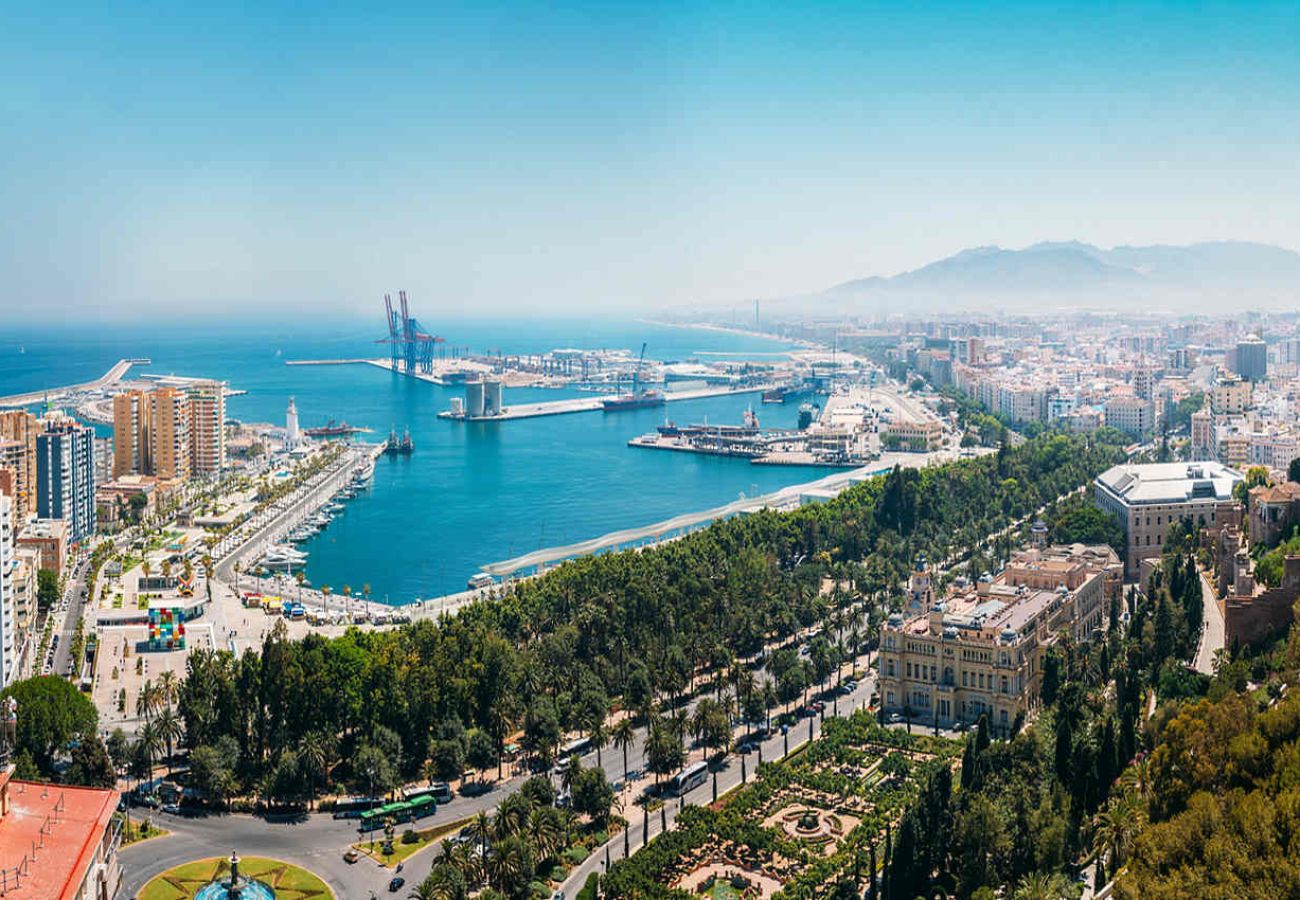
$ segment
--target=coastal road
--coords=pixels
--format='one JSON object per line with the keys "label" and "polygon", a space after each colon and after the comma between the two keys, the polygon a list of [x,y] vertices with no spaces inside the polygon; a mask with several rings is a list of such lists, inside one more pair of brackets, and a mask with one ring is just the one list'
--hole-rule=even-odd
{"label": "coastal road", "polygon": [[1217,593],[1203,571],[1201,575],[1203,608],[1203,626],[1193,666],[1198,672],[1208,675],[1214,675],[1214,658],[1217,651],[1225,647],[1225,627],[1224,618],[1218,603]]}

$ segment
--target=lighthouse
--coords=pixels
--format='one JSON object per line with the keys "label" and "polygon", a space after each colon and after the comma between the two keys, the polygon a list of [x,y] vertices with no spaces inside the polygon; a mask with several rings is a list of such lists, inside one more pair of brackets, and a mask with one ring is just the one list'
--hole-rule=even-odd
{"label": "lighthouse", "polygon": [[296,447],[301,443],[298,414],[295,403],[294,398],[290,397],[286,413],[286,445],[289,450]]}

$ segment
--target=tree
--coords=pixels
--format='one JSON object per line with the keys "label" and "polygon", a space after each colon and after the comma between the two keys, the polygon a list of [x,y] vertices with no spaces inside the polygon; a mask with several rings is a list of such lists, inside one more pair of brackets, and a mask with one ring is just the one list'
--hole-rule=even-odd
{"label": "tree", "polygon": [[192,750],[189,756],[191,785],[201,794],[213,803],[222,804],[236,789],[236,779],[230,762],[218,748],[208,745],[200,745]]}
{"label": "tree", "polygon": [[110,788],[116,783],[116,775],[113,764],[104,742],[97,736],[89,736],[78,741],[71,753],[71,762],[63,777],[64,783],[100,788]]}
{"label": "tree", "polygon": [[656,718],[651,721],[644,747],[646,757],[647,767],[655,776],[656,789],[662,776],[675,772],[680,769],[685,759],[685,753],[681,744],[662,719]]}
{"label": "tree", "polygon": [[47,569],[39,569],[37,573],[37,593],[38,607],[42,610],[48,610],[59,598],[59,577],[55,571]]}
{"label": "tree", "polygon": [[53,777],[55,759],[74,739],[95,737],[98,717],[92,702],[67,680],[54,676],[38,676],[13,683],[1,693],[0,697],[12,697],[17,703],[16,747],[20,751],[27,751],[42,774],[47,777]]}
{"label": "tree", "polygon": [[446,781],[456,780],[460,777],[465,765],[466,755],[463,742],[455,738],[436,739],[431,743],[430,756],[439,779]]}
{"label": "tree", "polygon": [[552,761],[555,748],[559,744],[562,734],[554,705],[550,698],[543,695],[534,699],[528,708],[524,723],[524,748],[548,764]]}
{"label": "tree", "polygon": [[480,773],[480,777],[491,767],[497,764],[498,758],[495,741],[483,730],[476,728],[468,731],[465,762]]}
{"label": "tree", "polygon": [[613,790],[602,767],[592,767],[581,770],[577,775],[571,787],[573,809],[577,812],[589,816],[591,820],[601,826],[605,825],[608,820],[614,799]]}
{"label": "tree", "polygon": [[356,788],[366,792],[371,797],[377,792],[385,793],[397,786],[400,780],[397,769],[387,755],[373,744],[367,742],[362,745],[353,759],[352,765],[354,776],[353,781]]}

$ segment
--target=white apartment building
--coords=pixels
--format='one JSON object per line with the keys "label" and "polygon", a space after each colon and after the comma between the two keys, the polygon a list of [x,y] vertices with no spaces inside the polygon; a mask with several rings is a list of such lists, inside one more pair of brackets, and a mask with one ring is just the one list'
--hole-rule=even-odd
{"label": "white apartment building", "polygon": [[1155,404],[1151,401],[1134,396],[1121,396],[1108,399],[1105,404],[1105,425],[1135,437],[1141,437],[1151,434],[1156,428]]}

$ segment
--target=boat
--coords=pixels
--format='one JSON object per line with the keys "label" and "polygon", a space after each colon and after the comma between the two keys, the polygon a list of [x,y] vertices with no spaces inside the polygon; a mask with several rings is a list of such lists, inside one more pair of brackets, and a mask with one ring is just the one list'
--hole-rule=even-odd
{"label": "boat", "polygon": [[797,397],[806,395],[811,393],[811,386],[794,382],[778,386],[762,393],[762,403],[780,404]]}
{"label": "boat", "polygon": [[336,423],[335,419],[330,419],[326,425],[313,427],[304,429],[304,434],[311,437],[344,437],[349,436],[362,430],[349,425],[346,421]]}
{"label": "boat", "polygon": [[666,396],[660,391],[640,387],[640,376],[644,361],[646,346],[643,342],[637,366],[633,376],[633,384],[631,392],[619,394],[613,397],[602,399],[602,409],[607,412],[613,412],[637,409],[658,407],[666,404]]}
{"label": "boat", "polygon": [[413,451],[413,442],[410,435],[409,428],[407,428],[399,440],[395,429],[390,431],[390,435],[385,443],[383,452],[386,454],[397,455],[410,455]]}
{"label": "boat", "polygon": [[634,393],[624,394],[611,398],[602,399],[602,409],[607,412],[612,412],[663,406],[666,400],[662,392],[654,390],[644,390]]}

